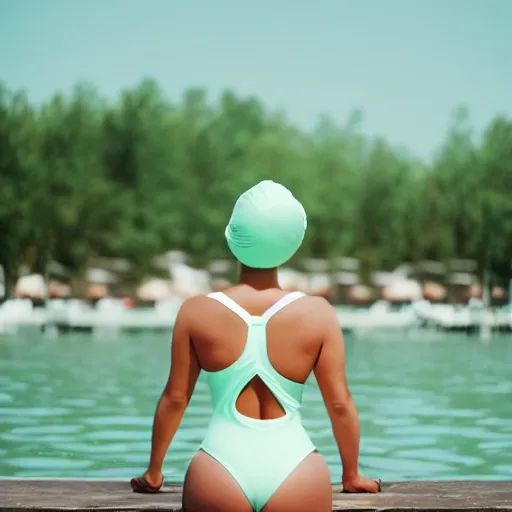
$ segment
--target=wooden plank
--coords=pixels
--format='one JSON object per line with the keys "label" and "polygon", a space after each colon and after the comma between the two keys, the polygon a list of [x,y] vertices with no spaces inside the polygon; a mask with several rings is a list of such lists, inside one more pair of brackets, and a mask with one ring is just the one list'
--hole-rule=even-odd
{"label": "wooden plank", "polygon": [[[32,480],[0,479],[0,511],[45,511],[86,510],[127,512],[132,511],[181,511],[181,501],[182,489],[181,485],[166,485],[160,493],[152,495],[145,495],[133,493],[128,482],[110,481],[66,480]],[[452,510],[481,511],[512,511],[512,481],[444,481],[422,482],[383,483],[383,492],[377,495],[363,494],[342,494],[340,486],[333,486],[333,511],[406,511],[444,512]]]}

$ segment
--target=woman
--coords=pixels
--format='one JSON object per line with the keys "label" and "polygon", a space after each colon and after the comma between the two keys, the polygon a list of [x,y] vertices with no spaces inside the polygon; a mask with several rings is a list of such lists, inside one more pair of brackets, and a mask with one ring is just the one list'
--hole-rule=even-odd
{"label": "woman", "polygon": [[358,473],[359,427],[357,412],[346,382],[343,338],[335,311],[323,298],[306,296],[299,292],[287,293],[279,288],[277,268],[291,258],[302,243],[307,223],[303,207],[286,188],[271,181],[263,181],[244,193],[237,201],[225,234],[231,251],[241,264],[240,283],[228,290],[186,300],[179,312],[173,334],[170,376],[155,413],[149,469],[140,477],[131,480],[135,492],[157,492],[163,484],[162,465],[169,445],[178,428],[201,370],[207,375],[212,395],[213,414],[205,439],[186,472],[183,494],[183,507],[186,512],[207,511],[239,512],[252,511],[332,511],[332,490],[327,465],[312,443],[301,423],[300,409],[304,384],[310,373],[314,372],[327,408],[342,461],[344,491],[349,492],[380,492],[380,482],[363,477]]}

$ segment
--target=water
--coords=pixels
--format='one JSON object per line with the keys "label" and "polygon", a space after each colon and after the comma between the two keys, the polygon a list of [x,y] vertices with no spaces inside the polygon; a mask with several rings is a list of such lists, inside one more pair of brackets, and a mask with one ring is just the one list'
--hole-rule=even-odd
{"label": "water", "polygon": [[[69,336],[52,339],[32,335],[28,337],[0,337],[0,476],[33,477],[60,477],[126,479],[144,470],[148,460],[152,420],[155,406],[168,375],[170,350],[169,339],[163,336],[131,335],[115,340],[99,340],[86,335]],[[362,435],[360,464],[365,474],[387,480],[432,479],[512,479],[512,337],[496,338],[487,346],[475,338],[451,337],[417,340],[395,339],[346,339],[349,382],[359,411]],[[164,468],[167,481],[182,481],[188,462],[197,449],[206,430],[210,412],[210,401],[205,381],[200,378],[192,401],[169,451]],[[315,382],[313,378],[306,386],[303,413],[305,426],[329,465],[333,482],[339,481],[341,472],[339,459],[327,415]]]}

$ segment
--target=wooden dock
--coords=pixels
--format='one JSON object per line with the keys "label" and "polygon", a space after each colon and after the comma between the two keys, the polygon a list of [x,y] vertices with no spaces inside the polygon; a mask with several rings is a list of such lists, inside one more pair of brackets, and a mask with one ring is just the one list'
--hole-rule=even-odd
{"label": "wooden dock", "polygon": [[[133,493],[128,482],[110,481],[66,480],[30,480],[0,479],[0,511],[92,511],[126,512],[143,511],[181,511],[181,499],[182,487],[178,485],[166,485],[159,494],[147,495]],[[361,494],[342,494],[340,486],[333,486],[333,511],[409,511],[447,512],[452,510],[481,512],[488,511],[512,511],[512,481],[447,481],[383,483],[383,492],[377,495]]]}

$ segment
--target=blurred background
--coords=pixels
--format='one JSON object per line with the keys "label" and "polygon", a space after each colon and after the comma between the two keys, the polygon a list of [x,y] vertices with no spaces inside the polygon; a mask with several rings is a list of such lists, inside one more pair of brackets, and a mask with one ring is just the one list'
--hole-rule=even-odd
{"label": "blurred background", "polygon": [[[512,67],[512,3],[506,0],[390,0],[379,2],[261,0],[257,2],[133,0],[0,0],[0,443],[0,475],[101,476],[125,478],[142,469],[148,457],[151,416],[168,370],[169,335],[178,309],[187,297],[225,288],[236,281],[238,271],[222,236],[235,201],[244,190],[267,178],[289,187],[307,210],[308,228],[302,248],[280,273],[281,287],[326,297],[336,308],[347,339],[350,375],[363,424],[362,464],[380,478],[497,478],[512,475],[512,337]],[[207,426],[210,401],[203,380],[170,453],[166,468],[170,478],[179,481]],[[339,460],[317,389],[310,383],[304,414],[306,426],[328,460],[334,478],[339,477]]]}

